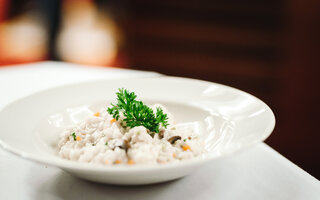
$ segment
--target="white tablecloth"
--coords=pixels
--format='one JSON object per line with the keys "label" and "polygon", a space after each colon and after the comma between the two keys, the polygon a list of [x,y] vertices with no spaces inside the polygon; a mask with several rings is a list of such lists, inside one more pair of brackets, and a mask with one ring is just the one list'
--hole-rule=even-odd
{"label": "white tablecloth", "polygon": [[[320,199],[320,182],[265,144],[261,143],[239,154],[220,161],[207,164],[187,177],[171,182],[145,186],[115,186],[93,183],[75,178],[57,168],[51,167],[21,159],[0,149],[0,200],[30,199],[41,200],[73,199],[77,200],[86,199],[139,199],[155,199],[159,200],[168,199],[181,199],[185,200],[194,199],[208,200],[213,199],[223,200],[234,199],[273,199],[286,199],[295,200]],[[43,62],[34,64],[6,67],[0,67],[0,107],[18,98],[40,90],[65,84],[92,80],[136,77],[159,76],[157,73],[109,68],[88,67],[56,62]]]}

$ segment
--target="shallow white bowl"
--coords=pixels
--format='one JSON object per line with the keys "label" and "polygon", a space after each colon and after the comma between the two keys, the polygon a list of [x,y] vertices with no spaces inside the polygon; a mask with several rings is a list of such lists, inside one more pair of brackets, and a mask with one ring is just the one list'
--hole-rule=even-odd
{"label": "shallow white bowl", "polygon": [[[264,140],[270,135],[275,125],[275,118],[270,108],[260,100],[251,95],[236,89],[215,83],[185,78],[169,77],[161,77],[157,78],[132,79],[124,80],[110,80],[84,83],[55,88],[28,96],[12,103],[4,108],[0,113],[0,147],[23,158],[58,167],[75,176],[89,180],[98,182],[116,184],[145,184],[161,182],[175,179],[187,175],[200,166],[207,162],[213,162],[220,158],[232,154]],[[173,164],[166,164],[154,166],[104,166],[79,163],[58,158],[56,147],[60,132],[66,126],[80,121],[116,99],[115,92],[122,87],[135,92],[140,99],[148,103],[160,103],[166,106],[170,112],[174,115],[177,122],[186,123],[193,123],[197,132],[205,141],[205,147],[208,153],[202,157],[188,160]]]}

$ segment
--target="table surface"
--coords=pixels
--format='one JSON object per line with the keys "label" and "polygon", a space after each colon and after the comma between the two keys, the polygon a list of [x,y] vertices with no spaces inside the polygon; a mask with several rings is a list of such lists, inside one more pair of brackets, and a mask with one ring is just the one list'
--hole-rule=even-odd
{"label": "table surface", "polygon": [[[218,161],[214,161],[198,169],[190,175],[178,180],[165,183],[143,186],[114,186],[89,182],[73,177],[59,169],[21,159],[0,149],[0,199],[21,199],[25,200],[32,199],[44,199],[48,200],[67,199],[153,199],[199,199],[203,200],[212,199],[286,199],[292,200],[297,199],[320,199],[320,182],[281,155],[264,143],[260,143],[234,156]],[[0,67],[0,108],[16,99],[35,92],[56,86],[86,81],[108,79],[143,77],[160,76],[156,73],[112,68],[92,67],[56,62],[42,62],[33,64],[5,67]]]}

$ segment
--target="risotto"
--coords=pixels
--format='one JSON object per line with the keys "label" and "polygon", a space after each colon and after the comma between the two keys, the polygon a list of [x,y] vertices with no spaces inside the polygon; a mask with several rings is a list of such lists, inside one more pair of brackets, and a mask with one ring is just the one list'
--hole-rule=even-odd
{"label": "risotto", "polygon": [[164,106],[157,104],[148,108],[156,115],[160,109],[164,116],[165,123],[159,123],[158,128],[153,131],[138,123],[133,127],[129,127],[128,115],[120,112],[118,116],[110,114],[110,109],[103,109],[89,117],[86,120],[65,129],[61,134],[58,146],[59,152],[59,156],[66,159],[80,162],[101,164],[105,165],[124,164],[132,165],[135,164],[162,164],[172,162],[177,162],[199,156],[204,152],[204,146],[203,142],[193,130],[193,126],[186,124],[175,124],[173,116],[167,110]]}

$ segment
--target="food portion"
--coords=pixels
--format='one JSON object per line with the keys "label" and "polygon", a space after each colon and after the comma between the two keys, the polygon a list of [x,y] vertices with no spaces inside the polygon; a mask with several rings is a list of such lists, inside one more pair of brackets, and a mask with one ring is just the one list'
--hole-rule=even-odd
{"label": "food portion", "polygon": [[130,92],[124,89],[120,89],[117,93],[117,103],[110,106],[106,110],[104,108],[90,116],[84,121],[65,129],[62,133],[58,144],[59,156],[66,159],[75,161],[108,165],[112,165],[125,164],[129,165],[140,164],[162,164],[172,162],[177,162],[199,156],[204,152],[204,146],[203,142],[194,131],[191,125],[176,124],[173,117],[164,106],[157,104],[150,107],[146,105],[141,101],[138,101],[134,92]]}

